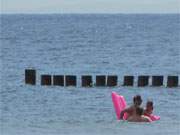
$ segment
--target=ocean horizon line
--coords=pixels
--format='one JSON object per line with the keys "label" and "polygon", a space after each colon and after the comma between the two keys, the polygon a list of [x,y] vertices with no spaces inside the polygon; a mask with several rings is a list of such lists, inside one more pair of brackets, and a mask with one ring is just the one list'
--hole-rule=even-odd
{"label": "ocean horizon line", "polygon": [[87,13],[77,13],[79,12],[75,13],[59,13],[53,12],[55,13],[51,12],[53,13],[40,13],[36,12],[38,13],[0,13],[0,15],[180,15],[180,13],[157,13],[159,12],[155,13],[89,13],[91,12]]}

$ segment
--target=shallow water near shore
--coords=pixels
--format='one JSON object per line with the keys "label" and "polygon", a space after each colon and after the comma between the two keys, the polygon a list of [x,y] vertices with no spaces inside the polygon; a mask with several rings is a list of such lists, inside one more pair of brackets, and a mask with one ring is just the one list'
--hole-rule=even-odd
{"label": "shallow water near shore", "polygon": [[[180,30],[179,15],[3,15],[1,18],[2,25],[1,50],[1,65],[0,110],[1,115],[0,119],[1,135],[58,135],[97,135],[101,134],[106,135],[111,135],[120,134],[127,135],[131,134],[138,135],[165,135],[176,135],[180,134],[180,103],[180,88],[166,88],[166,78],[162,87],[152,87],[150,86],[141,88],[135,87],[123,87],[121,86],[124,75],[164,75],[165,77],[169,75],[180,75],[180,57],[179,53],[180,47],[180,38],[179,40]],[[132,102],[132,97],[136,94],[140,94],[143,99],[143,107],[148,99],[152,99],[155,105],[154,114],[161,116],[161,120],[150,123],[132,123],[121,121],[117,121],[111,99],[111,92],[114,91],[124,96],[129,106]],[[80,76],[84,74],[96,75],[103,74],[108,75],[114,74],[119,76],[118,87],[113,88],[107,87],[102,87],[84,88],[80,87]],[[73,74],[78,76],[78,87],[70,87],[40,86],[40,74]],[[35,68],[37,71],[37,85],[33,86],[24,84],[24,70],[27,68]]]}

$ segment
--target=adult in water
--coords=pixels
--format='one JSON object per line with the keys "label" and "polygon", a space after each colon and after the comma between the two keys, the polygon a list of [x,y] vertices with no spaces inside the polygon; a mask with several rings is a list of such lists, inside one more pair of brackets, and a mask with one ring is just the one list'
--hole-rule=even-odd
{"label": "adult in water", "polygon": [[123,119],[124,114],[127,113],[127,120],[129,116],[130,117],[136,113],[136,108],[140,106],[142,102],[142,99],[140,95],[137,95],[133,97],[133,105],[129,107],[124,109],[124,110],[121,111],[120,115],[120,119]]}
{"label": "adult in water", "polygon": [[132,122],[151,122],[151,119],[148,117],[143,115],[143,108],[139,107],[136,107],[136,113],[129,117],[128,117],[127,121]]}

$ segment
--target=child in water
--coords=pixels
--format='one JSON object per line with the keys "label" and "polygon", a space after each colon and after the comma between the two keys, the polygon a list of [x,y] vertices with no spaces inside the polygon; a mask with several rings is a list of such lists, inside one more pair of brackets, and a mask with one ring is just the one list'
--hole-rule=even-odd
{"label": "child in water", "polygon": [[143,115],[143,108],[139,107],[136,107],[136,113],[129,117],[128,117],[127,121],[132,122],[151,122],[151,119],[148,117]]}
{"label": "child in water", "polygon": [[144,115],[146,116],[150,116],[152,114],[153,110],[153,101],[147,101],[146,105],[146,109],[144,111]]}
{"label": "child in water", "polygon": [[126,112],[128,117],[126,118],[130,117],[135,114],[136,114],[136,108],[140,106],[142,102],[141,96],[139,95],[137,95],[133,97],[133,105],[129,107],[124,109],[125,110],[122,110],[120,115],[120,119],[123,119],[124,114],[125,114]]}

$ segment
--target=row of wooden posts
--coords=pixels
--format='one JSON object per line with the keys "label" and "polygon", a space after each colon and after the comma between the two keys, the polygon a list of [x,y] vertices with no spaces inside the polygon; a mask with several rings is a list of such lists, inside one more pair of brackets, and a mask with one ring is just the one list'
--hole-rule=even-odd
{"label": "row of wooden posts", "polygon": [[[107,86],[109,87],[118,86],[118,76],[114,75],[107,75],[109,76],[103,75],[96,75],[96,82],[94,83],[91,75],[82,75],[81,78],[81,86],[83,87],[102,86],[102,87]],[[73,75],[50,75],[44,74],[42,75],[41,76],[41,85],[46,85],[65,86],[77,86],[77,76]],[[164,78],[163,76],[154,76],[140,75],[142,76],[138,76],[137,86],[139,87],[148,86],[150,77],[152,77],[152,86],[163,86]],[[36,70],[32,69],[26,69],[25,72],[25,83],[28,84],[35,85],[36,83]],[[167,87],[178,87],[178,80],[179,82],[178,76],[168,76],[167,79]],[[134,86],[134,76],[124,76],[123,86]]]}

